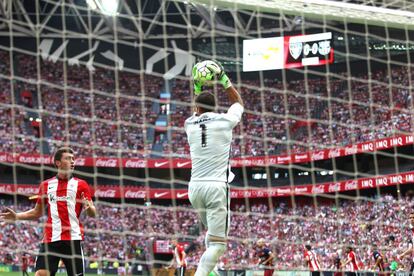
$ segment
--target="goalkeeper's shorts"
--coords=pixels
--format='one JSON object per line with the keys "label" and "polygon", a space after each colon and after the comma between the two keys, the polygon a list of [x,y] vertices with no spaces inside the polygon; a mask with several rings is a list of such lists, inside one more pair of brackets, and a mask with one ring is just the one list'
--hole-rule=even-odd
{"label": "goalkeeper's shorts", "polygon": [[213,236],[227,238],[230,224],[230,193],[228,185],[226,182],[220,182],[201,181],[197,182],[190,182],[189,187],[189,199],[192,205],[197,211],[203,224],[207,227],[207,234]]}

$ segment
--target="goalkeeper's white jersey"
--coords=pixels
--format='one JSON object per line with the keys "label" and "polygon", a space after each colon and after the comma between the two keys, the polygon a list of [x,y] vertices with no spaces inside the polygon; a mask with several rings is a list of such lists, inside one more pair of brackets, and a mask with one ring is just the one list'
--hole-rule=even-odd
{"label": "goalkeeper's white jersey", "polygon": [[244,109],[240,103],[235,103],[228,109],[227,113],[206,112],[198,116],[195,114],[186,120],[184,125],[190,147],[190,151],[192,163],[191,181],[216,181],[229,182],[230,166],[229,162],[233,128],[240,122]]}

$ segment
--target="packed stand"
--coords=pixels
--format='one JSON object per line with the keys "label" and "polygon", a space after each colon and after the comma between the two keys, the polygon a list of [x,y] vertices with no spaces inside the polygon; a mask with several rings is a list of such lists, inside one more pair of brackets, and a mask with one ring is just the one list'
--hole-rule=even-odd
{"label": "packed stand", "polygon": [[[50,152],[54,151],[59,146],[70,143],[76,150],[79,156],[132,157],[146,157],[152,146],[146,141],[145,130],[154,126],[157,115],[152,109],[153,103],[162,87],[163,80],[154,76],[133,74],[128,72],[119,72],[117,77],[119,81],[118,88],[115,84],[115,72],[105,68],[96,67],[92,73],[84,66],[70,66],[60,62],[56,62],[28,55],[17,54],[16,58],[20,66],[16,70],[18,76],[27,80],[32,83],[37,81],[37,67],[39,63],[41,81],[39,103],[36,98],[38,111],[43,123],[44,137],[48,140]],[[36,86],[29,89],[34,92],[38,90]],[[40,152],[35,148],[32,153]]]}
{"label": "packed stand", "polygon": [[[317,206],[306,204],[298,204],[294,209],[281,201],[271,208],[266,204],[253,204],[248,207],[243,204],[233,204],[232,209],[232,217],[228,249],[219,264],[222,269],[257,269],[257,261],[255,243],[259,238],[264,238],[275,255],[276,268],[282,270],[305,270],[303,256],[303,244],[311,244],[320,258],[322,270],[335,270],[334,259],[339,255],[342,260],[346,258],[343,250],[347,246],[353,247],[362,265],[360,270],[369,270],[373,267],[372,249],[377,245],[387,261],[396,260],[397,255],[404,251],[411,236],[407,210],[412,209],[412,199],[406,198],[398,199],[387,195],[382,197],[342,201],[337,205],[330,203],[324,203]],[[171,239],[177,236],[182,240],[191,241],[188,256],[189,267],[195,267],[203,250],[204,234],[197,215],[191,207],[184,205],[174,207],[135,205],[129,204],[121,205],[96,201],[99,212],[98,218],[83,217],[86,234],[84,246],[85,254],[91,262],[97,260],[109,265],[116,260],[134,262],[143,265],[150,265],[150,249],[153,240]],[[0,245],[3,249],[0,253],[0,261],[5,262],[12,260],[15,264],[19,253],[26,250],[33,255],[41,238],[41,223],[33,222],[19,222],[15,224],[6,224],[0,236]],[[401,269],[409,269],[410,258],[399,261]],[[22,210],[28,209],[31,204],[19,202],[15,208]],[[395,241],[391,244],[387,242],[388,236],[395,236]],[[3,206],[11,205],[11,202],[2,202]]]}
{"label": "packed stand", "polygon": [[[150,157],[152,145],[161,144],[164,156],[189,157],[189,149],[183,127],[184,120],[192,114],[191,84],[188,80],[178,79],[170,82],[171,106],[168,116],[169,131],[148,140],[146,134],[150,128],[156,129],[155,122],[160,114],[155,107],[159,102],[159,97],[164,85],[164,79],[142,73],[138,74],[95,66],[92,72],[82,65],[70,65],[57,61],[45,60],[40,56],[15,54],[16,65],[14,74],[20,84],[14,86],[14,91],[28,89],[34,93],[34,108],[42,119],[44,136],[48,141],[50,152],[60,145],[70,143],[77,151],[79,156],[136,157]],[[409,81],[413,73],[402,67],[394,67],[389,74],[386,70],[375,71],[369,76],[361,74],[350,78],[344,74],[292,80],[265,79],[261,81],[243,80],[235,83],[245,102],[245,114],[240,125],[235,130],[231,156],[257,156],[296,153],[348,145],[392,136],[402,133],[412,133],[412,98]],[[21,149],[25,152],[39,153],[39,139],[20,121],[15,132],[23,138],[16,139],[17,151]],[[0,75],[10,76],[10,52],[0,51]],[[2,132],[13,133],[5,130],[10,119],[10,107],[3,104],[0,116],[3,120]],[[3,77],[4,87],[1,95],[4,103],[11,102],[9,80]],[[229,104],[226,94],[213,90],[217,94],[221,112],[225,112]],[[4,137],[0,152],[9,151],[12,138]],[[27,114],[25,109],[14,112],[25,119]]]}

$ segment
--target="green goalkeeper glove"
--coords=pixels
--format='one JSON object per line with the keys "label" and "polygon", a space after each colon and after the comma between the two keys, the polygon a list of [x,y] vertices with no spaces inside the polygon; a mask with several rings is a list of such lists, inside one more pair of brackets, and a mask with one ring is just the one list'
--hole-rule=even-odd
{"label": "green goalkeeper glove", "polygon": [[226,74],[224,68],[221,64],[220,62],[213,60],[213,62],[219,67],[212,66],[208,67],[210,70],[216,74],[216,78],[222,85],[224,89],[226,89],[232,86],[232,84],[229,78]]}
{"label": "green goalkeeper glove", "polygon": [[194,84],[194,93],[195,95],[199,95],[202,91],[202,85],[200,83],[196,82]]}

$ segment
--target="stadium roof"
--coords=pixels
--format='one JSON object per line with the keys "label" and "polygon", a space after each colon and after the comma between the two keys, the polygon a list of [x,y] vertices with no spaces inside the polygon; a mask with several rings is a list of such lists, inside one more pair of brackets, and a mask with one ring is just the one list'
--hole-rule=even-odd
{"label": "stadium roof", "polygon": [[[301,13],[289,12],[285,9],[294,8],[279,3],[303,4],[305,0],[258,0],[254,1],[236,0],[213,1],[209,0],[168,1],[160,0],[147,0],[137,1],[129,0],[121,1],[117,16],[108,16],[90,9],[85,0],[2,0],[0,6],[0,35],[7,36],[13,31],[13,36],[23,36],[62,37],[62,31],[67,38],[74,37],[79,38],[98,37],[110,39],[157,39],[210,37],[213,29],[216,36],[231,36],[254,37],[272,35],[297,29],[311,28],[317,26],[321,27],[323,22],[308,14],[317,12],[310,9],[309,13],[302,7]],[[312,2],[333,2],[343,4],[364,4],[358,6],[396,9],[399,8],[403,11],[414,10],[414,2],[398,0],[345,0],[341,1],[307,0],[307,5]],[[334,26],[342,23],[331,21],[335,18],[323,17],[326,24]],[[255,5],[256,9],[234,10],[236,4],[240,7],[245,7],[247,2],[250,6]],[[264,7],[273,6],[272,14],[256,7]],[[201,4],[202,2],[211,3],[220,3],[220,5]],[[319,10],[330,8],[319,5]],[[219,8],[227,5],[231,9]],[[304,25],[304,16],[308,16]]]}

